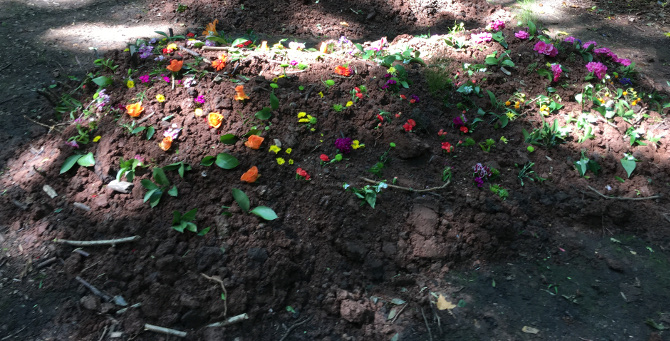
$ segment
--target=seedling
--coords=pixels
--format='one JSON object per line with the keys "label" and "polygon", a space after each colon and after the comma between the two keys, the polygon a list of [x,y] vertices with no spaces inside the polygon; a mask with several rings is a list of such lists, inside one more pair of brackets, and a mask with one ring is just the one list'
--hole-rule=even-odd
{"label": "seedling", "polygon": [[492,185],[490,185],[489,188],[491,191],[492,192],[498,195],[502,200],[506,200],[509,195],[509,194],[508,190],[505,189],[496,184]]}
{"label": "seedling", "polygon": [[105,67],[112,71],[113,72],[120,66],[118,65],[114,65],[114,60],[112,59],[105,59],[107,60],[101,59],[96,59],[93,64],[99,67]]}
{"label": "seedling", "polygon": [[634,170],[635,170],[637,160],[633,156],[626,153],[624,153],[624,157],[620,160],[622,165],[625,170],[627,174],[627,176],[629,179],[631,175]]}
{"label": "seedling", "polygon": [[200,165],[206,166],[208,167],[214,164],[223,169],[227,169],[228,170],[233,169],[239,165],[239,160],[233,156],[227,153],[220,153],[216,156],[205,156],[201,161]]}
{"label": "seedling", "polygon": [[250,210],[250,201],[248,196],[242,191],[233,187],[232,194],[234,199],[237,203],[240,208],[244,211],[255,215],[265,220],[271,221],[277,219],[278,217],[274,211],[270,208],[265,206],[258,206]]}
{"label": "seedling", "polygon": [[480,142],[479,145],[484,152],[489,152],[491,148],[491,147],[495,145],[495,141],[492,139],[488,139],[484,142]]}
{"label": "seedling", "polygon": [[571,128],[565,127],[558,127],[557,119],[553,119],[555,120],[551,126],[545,121],[543,121],[543,125],[541,128],[537,128],[530,133],[529,133],[523,128],[522,132],[526,143],[529,143],[537,145],[543,145],[548,148],[550,148],[560,143],[558,139],[564,139],[567,135]]}
{"label": "seedling", "polygon": [[173,170],[177,169],[180,176],[182,178],[184,177],[184,173],[185,171],[189,171],[192,169],[190,165],[187,164],[182,161],[183,162],[179,162],[168,165],[162,168],[165,170]]}
{"label": "seedling", "polygon": [[367,185],[361,188],[356,188],[345,183],[342,187],[346,190],[351,190],[358,198],[362,200],[360,204],[361,206],[367,203],[374,209],[376,204],[377,194],[381,192],[381,189],[389,187],[386,183],[382,181],[376,186]]}
{"label": "seedling", "polygon": [[71,156],[67,158],[61,167],[60,174],[62,174],[70,170],[75,164],[79,164],[81,166],[86,167],[90,167],[95,165],[95,160],[92,152],[83,155],[81,154],[76,154]]}
{"label": "seedling", "polygon": [[149,201],[152,208],[158,205],[162,197],[163,193],[167,191],[168,195],[175,197],[179,194],[176,186],[173,186],[171,189],[167,190],[170,185],[170,183],[165,174],[163,169],[157,167],[153,169],[153,178],[155,182],[148,179],[144,179],[140,182],[144,188],[147,189],[147,193],[145,194],[143,202]]}
{"label": "seedling", "polygon": [[491,54],[486,56],[485,61],[486,64],[495,66],[504,67],[502,66],[514,67],[515,65],[511,60],[509,56],[508,52],[505,52],[501,53],[499,57],[497,57],[497,51],[495,51]]}
{"label": "seedling", "polygon": [[340,104],[335,104],[334,103],[333,108],[336,112],[341,112],[343,110],[343,106]]}
{"label": "seedling", "polygon": [[442,172],[442,181],[445,182],[449,181],[452,177],[452,168],[448,166],[444,168]]}
{"label": "seedling", "polygon": [[127,181],[132,182],[134,178],[135,174],[135,170],[137,166],[141,166],[141,161],[135,158],[124,161],[122,157],[119,160],[119,164],[120,168],[117,173],[116,180],[119,181],[125,176]]}
{"label": "seedling", "polygon": [[190,231],[197,234],[199,236],[203,236],[209,232],[210,227],[208,227],[199,232],[197,230],[197,226],[193,221],[197,212],[197,207],[187,212],[182,215],[179,211],[173,211],[172,228],[178,232],[182,233],[186,230]]}
{"label": "seedling", "polygon": [[327,87],[325,88],[330,88],[330,87],[335,85],[335,81],[331,79],[327,79],[329,80],[323,81],[321,82]]}
{"label": "seedling", "polygon": [[585,152],[582,151],[580,160],[574,162],[580,176],[585,177],[586,170],[589,170],[597,176],[600,169],[600,165],[596,161],[592,160],[585,156]]}
{"label": "seedling", "polygon": [[382,171],[386,164],[389,160],[389,153],[391,149],[395,147],[395,143],[390,143],[389,147],[380,157],[378,162],[368,170],[370,172],[374,174],[378,177],[382,177]]}
{"label": "seedling", "polygon": [[[535,163],[529,161],[523,166],[518,175],[518,177],[520,181],[522,186],[524,186],[524,179],[526,178],[532,181],[537,181],[542,182],[547,179],[542,177],[538,176],[532,168],[535,164]],[[515,164],[517,167],[519,166]]]}

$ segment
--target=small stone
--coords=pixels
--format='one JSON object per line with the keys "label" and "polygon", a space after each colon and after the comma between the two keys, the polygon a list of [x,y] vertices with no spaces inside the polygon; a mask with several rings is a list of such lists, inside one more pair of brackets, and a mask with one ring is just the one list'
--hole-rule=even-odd
{"label": "small stone", "polygon": [[80,300],[80,305],[84,308],[88,310],[92,310],[96,311],[100,309],[101,305],[100,298],[96,296],[90,295],[89,295],[82,297]]}

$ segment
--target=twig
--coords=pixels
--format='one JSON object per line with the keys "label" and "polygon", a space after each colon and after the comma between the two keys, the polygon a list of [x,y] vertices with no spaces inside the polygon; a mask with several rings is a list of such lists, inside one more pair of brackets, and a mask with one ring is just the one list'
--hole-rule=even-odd
{"label": "twig", "polygon": [[202,49],[205,50],[222,50],[226,51],[230,49],[230,47],[223,47],[207,46],[203,46]]}
{"label": "twig", "polygon": [[426,317],[424,311],[422,307],[421,309],[422,315],[426,326],[429,334],[429,337],[430,341],[432,341],[433,340],[432,335],[431,329],[430,328]]}
{"label": "twig", "polygon": [[221,322],[216,322],[205,326],[209,328],[214,327],[220,327],[229,325],[243,321],[249,319],[248,314],[244,313],[239,315],[238,315],[228,318],[228,319]]}
{"label": "twig", "polygon": [[80,248],[78,248],[71,251],[77,253],[85,257],[89,257],[90,255],[89,253],[84,251]]}
{"label": "twig", "polygon": [[395,316],[391,323],[395,323],[395,322],[398,317],[404,310],[409,304],[409,303],[405,304],[400,310],[400,311],[397,312]]}
{"label": "twig", "polygon": [[119,310],[114,314],[120,315],[124,313],[128,310],[132,308],[137,308],[141,306],[143,304],[139,303],[137,303],[127,307]]}
{"label": "twig", "polygon": [[188,333],[177,330],[153,325],[149,324],[145,324],[144,327],[145,330],[157,332],[175,336],[182,337],[182,338],[187,336],[187,334]]}
{"label": "twig", "polygon": [[[414,192],[429,192],[439,190],[444,188],[448,185],[449,185],[450,181],[445,182],[442,186],[423,189],[419,190],[408,187],[396,186],[397,185],[387,184],[388,187],[403,190]],[[361,177],[361,179],[365,181],[371,183],[378,184],[381,182],[373,180],[367,178]]]}
{"label": "twig", "polygon": [[285,334],[279,341],[284,341],[288,336],[292,330],[301,325],[309,321],[314,317],[312,316],[310,316],[310,317],[300,322],[295,323],[295,324],[288,329]]}
{"label": "twig", "polygon": [[105,326],[101,335],[99,339],[98,340],[98,341],[102,341],[107,332],[108,326]]}
{"label": "twig", "polygon": [[140,119],[136,121],[136,124],[140,124],[144,122],[154,115],[155,113],[156,112],[152,112],[152,113],[143,118]]}
{"label": "twig", "polygon": [[315,87],[315,86],[316,85],[312,84],[306,93],[304,100],[304,101],[308,101],[307,100],[309,97],[311,93]]}
{"label": "twig", "polygon": [[223,316],[225,317],[227,313],[227,297],[228,299],[227,291],[221,278],[217,276],[207,276],[206,274],[202,273],[200,274],[206,279],[217,282],[220,284],[224,294],[224,309]]}
{"label": "twig", "polygon": [[69,245],[78,246],[87,246],[108,245],[112,245],[121,243],[130,242],[140,239],[140,236],[134,236],[132,237],[128,237],[124,238],[107,240],[87,241],[64,240],[62,239],[54,239],[54,243],[64,243]]}
{"label": "twig", "polygon": [[49,132],[51,132],[51,130],[55,130],[59,131],[61,130],[56,129],[56,125],[50,126],[34,120],[30,118],[25,115],[23,115],[24,118],[34,123],[47,128],[49,129]]}
{"label": "twig", "polygon": [[621,197],[607,196],[601,193],[592,187],[587,185],[587,187],[596,193],[600,196],[606,199],[623,200],[639,201],[640,200],[648,200],[661,198],[661,195],[657,195],[648,197],[633,198],[627,197]]}
{"label": "twig", "polygon": [[3,341],[10,338],[14,337],[19,334],[24,330],[27,328],[25,326],[22,328],[17,332],[11,335],[9,335],[0,339],[0,341]]}
{"label": "twig", "polygon": [[661,213],[662,216],[669,222],[670,222],[670,218],[668,217],[668,213]]}
{"label": "twig", "polygon": [[56,262],[57,261],[57,257],[53,257],[51,258],[46,260],[40,263],[36,266],[36,269],[40,269],[48,266]]}
{"label": "twig", "polygon": [[202,56],[196,52],[185,47],[181,47],[181,51],[182,50],[192,55],[193,56],[198,57]]}
{"label": "twig", "polygon": [[78,275],[75,279],[85,286],[86,287],[94,294],[100,297],[106,302],[112,301],[112,297],[104,293],[80,277]]}

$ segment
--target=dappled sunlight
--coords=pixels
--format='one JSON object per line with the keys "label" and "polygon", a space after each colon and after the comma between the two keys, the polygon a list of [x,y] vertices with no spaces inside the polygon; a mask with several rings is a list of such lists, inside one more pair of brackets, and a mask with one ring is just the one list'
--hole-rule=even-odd
{"label": "dappled sunlight", "polygon": [[[63,48],[75,51],[80,51],[89,47],[94,47],[101,51],[122,50],[126,48],[128,44],[141,37],[144,38],[159,37],[161,36],[154,32],[158,30],[155,25],[137,24],[139,25],[115,25],[100,22],[96,23],[80,23],[73,25],[67,25],[57,28],[51,29],[40,36],[40,39],[46,42],[57,43],[64,41],[70,41],[81,36],[81,32],[85,31],[88,37],[87,42],[87,46],[63,46]],[[180,34],[180,32],[175,32],[175,34]]]}

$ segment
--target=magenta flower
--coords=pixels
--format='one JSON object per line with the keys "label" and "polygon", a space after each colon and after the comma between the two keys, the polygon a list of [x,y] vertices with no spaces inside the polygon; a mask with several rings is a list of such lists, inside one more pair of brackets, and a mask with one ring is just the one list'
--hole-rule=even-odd
{"label": "magenta flower", "polygon": [[489,28],[495,32],[499,31],[505,28],[505,23],[501,20],[494,20],[488,25],[488,29]]}
{"label": "magenta flower", "polygon": [[169,77],[164,75],[165,74],[161,74],[161,76],[160,76],[164,81],[168,83],[170,82],[170,78]]}
{"label": "magenta flower", "polygon": [[139,79],[142,83],[146,83],[150,82],[150,76],[148,75],[143,75],[139,77]]}
{"label": "magenta flower", "polygon": [[551,69],[553,73],[553,82],[556,82],[559,78],[562,72],[562,68],[560,64],[552,64],[551,67]]}
{"label": "magenta flower", "polygon": [[202,104],[206,103],[205,102],[205,99],[203,95],[200,95],[198,96],[193,100],[197,103]]}
{"label": "magenta flower", "polygon": [[298,65],[298,62],[295,60],[291,60],[290,63],[290,65],[294,66]]}
{"label": "magenta flower", "polygon": [[542,54],[546,55],[550,57],[554,57],[558,54],[558,50],[554,47],[554,45],[550,43],[546,43],[543,41],[538,41],[534,47],[534,50],[539,53]]}
{"label": "magenta flower", "polygon": [[525,40],[529,38],[530,36],[530,34],[526,31],[519,31],[515,33],[515,37],[519,38],[517,39]]}
{"label": "magenta flower", "polygon": [[586,49],[590,46],[593,45],[594,47],[598,45],[597,44],[595,41],[588,41],[586,42],[582,45],[583,50],[584,49]]}
{"label": "magenta flower", "polygon": [[488,32],[482,32],[484,33],[476,34],[471,34],[471,39],[474,43],[479,44],[480,44],[492,41],[492,34]]}
{"label": "magenta flower", "polygon": [[603,64],[599,62],[590,62],[586,64],[586,67],[588,71],[594,73],[598,79],[602,79],[605,75],[607,70],[607,67]]}
{"label": "magenta flower", "polygon": [[628,66],[632,64],[631,60],[627,59],[622,59],[616,58],[615,61],[623,65],[624,66]]}
{"label": "magenta flower", "polygon": [[611,56],[612,54],[611,50],[603,47],[604,48],[597,48],[592,51],[597,55],[604,55]]}
{"label": "magenta flower", "polygon": [[66,141],[65,144],[76,149],[80,148],[79,147],[79,146],[76,141],[72,140],[73,141]]}
{"label": "magenta flower", "polygon": [[352,146],[353,140],[350,138],[337,138],[334,144],[336,148],[342,152],[342,154],[346,154],[350,153],[353,149]]}

